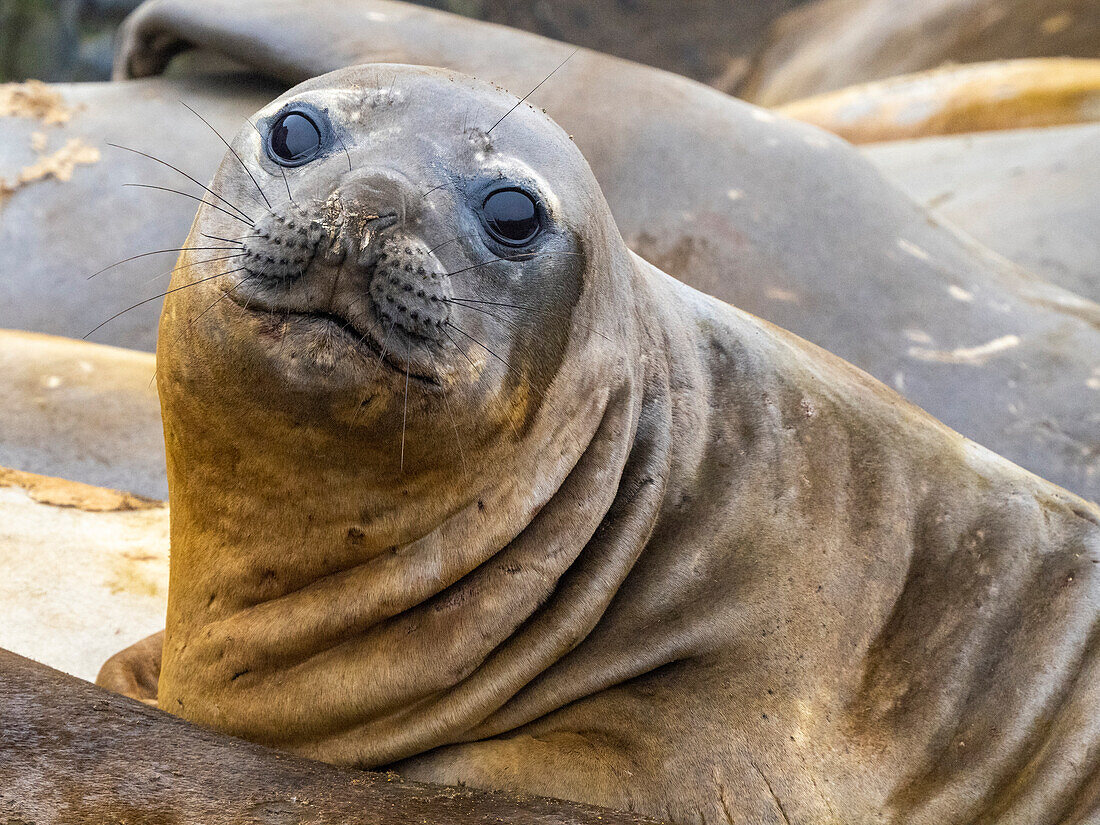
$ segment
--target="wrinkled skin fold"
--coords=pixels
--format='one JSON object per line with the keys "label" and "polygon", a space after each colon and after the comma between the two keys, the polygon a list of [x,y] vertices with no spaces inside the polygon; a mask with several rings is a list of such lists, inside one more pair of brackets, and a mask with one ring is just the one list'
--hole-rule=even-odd
{"label": "wrinkled skin fold", "polygon": [[[172,545],[169,609],[156,699],[162,708],[203,725],[344,766],[390,767],[415,780],[530,792],[647,813],[674,822],[1058,822],[1083,820],[1095,808],[1099,686],[1093,631],[1097,614],[1100,511],[961,437],[854,367],[790,334],[681,284],[627,251],[584,158],[547,116],[498,89],[443,70],[367,65],[303,83],[258,113],[238,135],[210,188],[247,215],[202,207],[187,246],[208,235],[238,242],[242,258],[220,269],[184,255],[162,318],[157,362],[169,464]],[[530,243],[504,248],[483,219],[493,191],[522,189],[537,207],[539,231]],[[279,167],[269,149],[271,131],[296,111],[317,120],[320,150],[308,163]],[[107,663],[101,683],[148,686],[156,639]]]}

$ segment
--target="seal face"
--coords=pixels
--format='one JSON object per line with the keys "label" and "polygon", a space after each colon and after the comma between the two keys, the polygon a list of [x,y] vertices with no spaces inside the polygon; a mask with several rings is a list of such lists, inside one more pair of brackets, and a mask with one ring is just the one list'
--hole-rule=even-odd
{"label": "seal face", "polygon": [[[333,763],[391,767],[418,780],[514,790],[642,811],[672,822],[974,821],[1010,810],[1022,822],[1095,808],[1100,696],[1100,511],[967,441],[856,369],[791,335],[680,284],[627,251],[586,163],[558,126],[499,89],[435,69],[370,65],[322,76],[288,92],[239,134],[211,186],[227,208],[203,207],[191,234],[239,244],[240,254],[226,265],[184,254],[163,312],[157,363],[169,466],[172,542],[171,581],[157,702],[201,724]],[[100,677],[109,684],[147,683],[114,671]]]}
{"label": "seal face", "polygon": [[[544,392],[569,337],[569,320],[586,288],[597,287],[580,240],[588,231],[583,201],[573,205],[560,198],[546,171],[591,176],[578,153],[561,134],[535,162],[514,152],[455,110],[444,117],[400,86],[334,91],[306,85],[260,114],[239,138],[214,190],[235,192],[232,205],[249,218],[250,232],[242,235],[229,225],[234,215],[210,210],[200,218],[202,233],[240,246],[225,278],[207,275],[204,261],[184,260],[191,280],[176,302],[195,318],[186,324],[222,323],[227,306],[235,305],[257,335],[233,337],[240,358],[269,361],[268,379],[328,395],[332,414],[355,426],[367,425],[395,402],[403,408],[399,470],[421,421],[438,417],[437,401],[449,393],[456,411],[484,414],[518,428]],[[519,134],[540,113],[527,109],[513,114],[500,135]],[[557,319],[551,324],[520,323],[520,317]],[[484,87],[486,102],[501,94]]]}

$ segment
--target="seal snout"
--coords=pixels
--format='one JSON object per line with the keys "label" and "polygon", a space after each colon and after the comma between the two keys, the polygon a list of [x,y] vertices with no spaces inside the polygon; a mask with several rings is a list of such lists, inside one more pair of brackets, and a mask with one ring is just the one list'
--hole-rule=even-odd
{"label": "seal snout", "polygon": [[408,335],[435,341],[443,337],[443,327],[449,316],[451,295],[449,279],[427,247],[419,240],[393,238],[380,238],[376,262],[369,286],[369,292],[376,311],[387,328],[396,327]]}
{"label": "seal snout", "polygon": [[423,200],[419,189],[401,173],[391,170],[373,169],[349,174],[332,194],[327,205],[329,220],[342,240],[334,245],[341,262],[345,258],[366,277],[366,286],[372,306],[384,330],[395,329],[413,338],[436,342],[444,338],[443,326],[449,316],[451,293],[446,272],[433,253],[419,237],[416,228],[421,223],[420,206]]}
{"label": "seal snout", "polygon": [[323,238],[323,233],[320,224],[295,204],[288,204],[286,208],[271,210],[255,223],[255,232],[243,240],[244,266],[251,276],[279,281],[293,280],[301,276],[309,266]]}

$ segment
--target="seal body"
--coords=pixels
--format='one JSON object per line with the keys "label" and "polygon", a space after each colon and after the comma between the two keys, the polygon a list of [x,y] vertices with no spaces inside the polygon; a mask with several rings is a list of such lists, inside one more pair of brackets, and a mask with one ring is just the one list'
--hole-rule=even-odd
{"label": "seal body", "polygon": [[1100,603],[1100,511],[966,440],[852,366],[790,334],[683,285],[627,251],[581,153],[546,116],[498,89],[442,70],[372,65],[307,81],[264,109],[236,139],[211,188],[255,222],[203,206],[191,234],[235,238],[244,252],[231,269],[198,263],[178,270],[162,316],[158,364],[169,468],[172,545],[169,603],[158,699],[161,707],[206,726],[337,764],[392,768],[417,780],[537,793],[646,813],[673,822],[967,822],[997,814],[1001,821],[1053,822],[1092,810],[1100,692],[1092,633]]}

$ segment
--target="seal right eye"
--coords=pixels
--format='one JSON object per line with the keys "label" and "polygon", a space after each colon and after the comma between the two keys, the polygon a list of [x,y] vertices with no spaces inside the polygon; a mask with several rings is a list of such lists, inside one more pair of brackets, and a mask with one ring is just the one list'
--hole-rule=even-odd
{"label": "seal right eye", "polygon": [[267,143],[267,151],[272,160],[284,166],[297,166],[308,162],[321,154],[322,144],[322,134],[320,129],[311,117],[302,111],[292,111],[282,114],[271,127]]}

